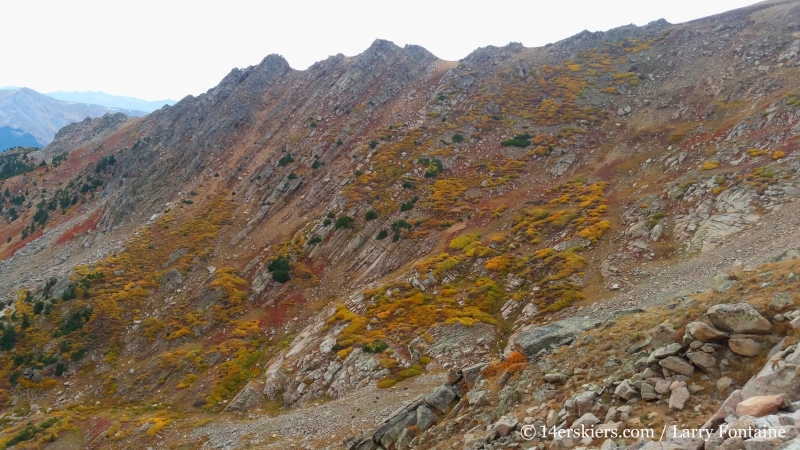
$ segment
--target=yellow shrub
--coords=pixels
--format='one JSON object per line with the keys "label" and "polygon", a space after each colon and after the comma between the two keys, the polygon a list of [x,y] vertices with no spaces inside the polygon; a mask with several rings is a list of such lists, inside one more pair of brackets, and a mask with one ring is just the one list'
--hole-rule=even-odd
{"label": "yellow shrub", "polygon": [[755,157],[767,154],[767,152],[756,148],[753,148],[746,151],[750,157]]}
{"label": "yellow shrub", "polygon": [[719,166],[718,162],[707,161],[701,166],[701,170],[711,170],[715,169]]}
{"label": "yellow shrub", "polygon": [[587,239],[594,243],[609,229],[611,225],[609,221],[601,221],[586,228],[577,233],[577,236]]}
{"label": "yellow shrub", "polygon": [[772,155],[772,159],[774,160],[778,160],[784,157],[785,157],[785,152],[781,151],[775,151]]}
{"label": "yellow shrub", "polygon": [[232,337],[243,338],[252,338],[258,335],[260,331],[258,324],[258,321],[235,321],[236,329],[232,333]]}
{"label": "yellow shrub", "polygon": [[485,269],[500,272],[506,271],[509,267],[511,262],[509,257],[505,256],[498,256],[489,260],[485,265]]}
{"label": "yellow shrub", "polygon": [[377,387],[382,389],[386,389],[390,388],[395,385],[397,381],[395,379],[391,378],[386,378],[381,380],[377,382]]}
{"label": "yellow shrub", "polygon": [[189,373],[177,384],[176,389],[184,389],[190,386],[193,382],[197,380],[197,375],[190,373]]}
{"label": "yellow shrub", "polygon": [[452,249],[462,250],[470,244],[479,241],[480,236],[476,234],[465,234],[457,237],[450,241],[449,246]]}

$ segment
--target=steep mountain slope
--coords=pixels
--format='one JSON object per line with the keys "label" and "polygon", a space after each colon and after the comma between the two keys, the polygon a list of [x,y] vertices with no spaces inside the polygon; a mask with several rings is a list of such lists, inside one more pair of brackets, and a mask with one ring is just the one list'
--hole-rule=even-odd
{"label": "steep mountain slope", "polygon": [[99,117],[109,113],[121,112],[131,116],[140,116],[145,114],[140,111],[126,110],[57,100],[27,88],[20,88],[11,90],[0,90],[0,127],[19,130],[33,136],[41,146],[45,145],[51,142],[57,131],[66,125],[92,117]]}
{"label": "steep mountain slope", "polygon": [[[770,258],[769,245],[790,245],[800,233],[793,220],[798,194],[798,70],[800,3],[779,0],[684,24],[653,23],[579,35],[540,49],[517,44],[479,49],[457,63],[442,61],[421,48],[378,40],[357,57],[334,56],[298,72],[277,55],[268,56],[257,66],[233,70],[217,87],[141,118],[107,116],[67,126],[43,151],[16,153],[1,187],[0,297],[4,302],[0,373],[7,439],[30,444],[103,448],[139,445],[199,447],[332,446],[376,426],[412,392],[430,392],[451,368],[450,384],[473,377],[488,365],[485,412],[462,407],[450,416],[452,396],[427,418],[439,424],[423,437],[421,425],[392,423],[387,446],[406,439],[423,449],[467,432],[488,443],[476,430],[509,411],[523,397],[495,396],[496,388],[541,382],[533,364],[547,356],[532,345],[541,326],[564,318],[571,338],[617,311],[661,304],[705,284],[714,271],[741,258],[754,265]],[[249,427],[234,411],[277,416],[274,428]],[[306,419],[313,431],[289,434],[286,424]],[[482,414],[483,424],[461,418],[459,410]],[[459,448],[468,442],[452,440],[438,448]],[[327,415],[343,411],[350,413],[332,424]]]}
{"label": "steep mountain slope", "polygon": [[58,91],[43,94],[56,99],[76,103],[93,104],[118,109],[123,109],[148,112],[152,112],[166,105],[173,105],[176,101],[169,99],[153,101],[148,101],[132,97],[122,96],[118,96],[99,91],[75,92],[77,91]]}

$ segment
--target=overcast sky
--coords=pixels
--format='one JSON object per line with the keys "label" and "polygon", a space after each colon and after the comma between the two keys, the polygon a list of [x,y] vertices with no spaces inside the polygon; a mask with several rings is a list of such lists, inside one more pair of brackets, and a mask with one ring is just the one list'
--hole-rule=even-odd
{"label": "overcast sky", "polygon": [[4,0],[0,7],[3,17],[0,42],[0,86],[26,86],[41,92],[97,90],[149,100],[174,99],[200,94],[215,86],[232,68],[258,64],[267,54],[276,53],[285,57],[294,69],[304,69],[319,60],[338,53],[350,56],[363,52],[375,38],[388,39],[401,46],[409,43],[423,46],[441,59],[458,60],[480,46],[522,42],[526,47],[539,46],[566,38],[583,30],[598,31],[632,23],[642,25],[662,17],[675,24],[753,4],[755,0],[482,0],[321,1],[317,0],[293,1],[191,1],[175,0],[97,1],[75,0],[64,1]]}

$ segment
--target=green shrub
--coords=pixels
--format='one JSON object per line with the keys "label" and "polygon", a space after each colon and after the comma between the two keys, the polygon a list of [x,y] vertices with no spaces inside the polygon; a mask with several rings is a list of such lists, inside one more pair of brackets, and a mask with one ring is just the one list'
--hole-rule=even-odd
{"label": "green shrub", "polygon": [[278,256],[278,257],[269,262],[267,269],[271,273],[274,280],[280,283],[286,283],[290,278],[290,260],[285,256]]}
{"label": "green shrub", "polygon": [[386,238],[388,235],[388,231],[384,229],[383,229],[381,230],[380,230],[375,239],[377,240],[381,240]]}
{"label": "green shrub", "polygon": [[286,153],[285,155],[280,158],[278,162],[279,166],[285,166],[292,162],[296,161],[295,160],[291,154],[292,153]]}
{"label": "green shrub", "polygon": [[331,219],[326,218],[323,222],[323,226],[327,227],[328,226],[332,223]]}
{"label": "green shrub", "polygon": [[464,139],[463,135],[459,134],[454,134],[452,138],[453,142],[458,143],[460,143],[464,141]]}
{"label": "green shrub", "polygon": [[272,275],[273,279],[279,283],[284,283],[290,280],[290,275],[288,271],[284,272],[285,271],[274,271],[276,272],[272,272]]}
{"label": "green shrub", "polygon": [[375,149],[378,145],[378,141],[376,140],[372,140],[369,144],[369,145],[371,149]]}
{"label": "green shrub", "polygon": [[341,228],[352,228],[354,223],[354,219],[352,217],[346,216],[341,216],[336,220],[335,225],[335,229],[337,230]]}
{"label": "green shrub", "polygon": [[310,246],[315,245],[318,243],[322,242],[322,238],[318,236],[315,236],[313,237],[306,243]]}
{"label": "green shrub", "polygon": [[297,174],[292,170],[288,176],[288,179],[291,180],[298,178]]}
{"label": "green shrub", "polygon": [[501,143],[502,146],[511,146],[518,147],[522,148],[527,147],[531,144],[530,137],[531,137],[529,133],[525,133],[523,134],[519,134],[514,137],[515,138],[504,140]]}
{"label": "green shrub", "polygon": [[370,221],[370,220],[374,220],[378,218],[378,214],[377,211],[373,210],[370,210],[366,212],[365,216],[365,220]]}
{"label": "green shrub", "polygon": [[380,353],[389,348],[389,345],[384,341],[380,339],[374,339],[371,344],[363,344],[363,350],[368,353],[372,353],[375,354]]}
{"label": "green shrub", "polygon": [[441,160],[437,159],[433,159],[430,163],[424,175],[426,178],[430,178],[435,177],[444,170]]}
{"label": "green shrub", "polygon": [[268,271],[272,272],[279,271],[290,271],[290,260],[285,256],[279,256],[268,263]]}

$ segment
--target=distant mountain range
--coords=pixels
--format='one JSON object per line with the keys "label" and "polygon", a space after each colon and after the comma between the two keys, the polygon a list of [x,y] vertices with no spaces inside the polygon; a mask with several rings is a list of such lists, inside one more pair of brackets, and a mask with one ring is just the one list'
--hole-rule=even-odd
{"label": "distant mountain range", "polygon": [[0,152],[10,148],[19,146],[34,147],[40,147],[41,145],[34,136],[21,130],[9,127],[2,127],[0,130]]}
{"label": "distant mountain range", "polygon": [[174,105],[176,101],[169,99],[154,101],[148,101],[136,98],[123,96],[116,96],[100,91],[77,92],[73,91],[58,91],[43,94],[56,99],[73,102],[98,105],[113,108],[134,110],[148,112],[152,112],[166,105]]}
{"label": "distant mountain range", "polygon": [[112,108],[98,105],[59,100],[27,88],[17,88],[6,90],[0,90],[0,151],[16,146],[44,146],[52,141],[57,131],[66,125],[80,121],[88,117],[100,117],[106,114],[121,112],[130,116],[142,116],[148,113],[144,111],[119,108]]}

